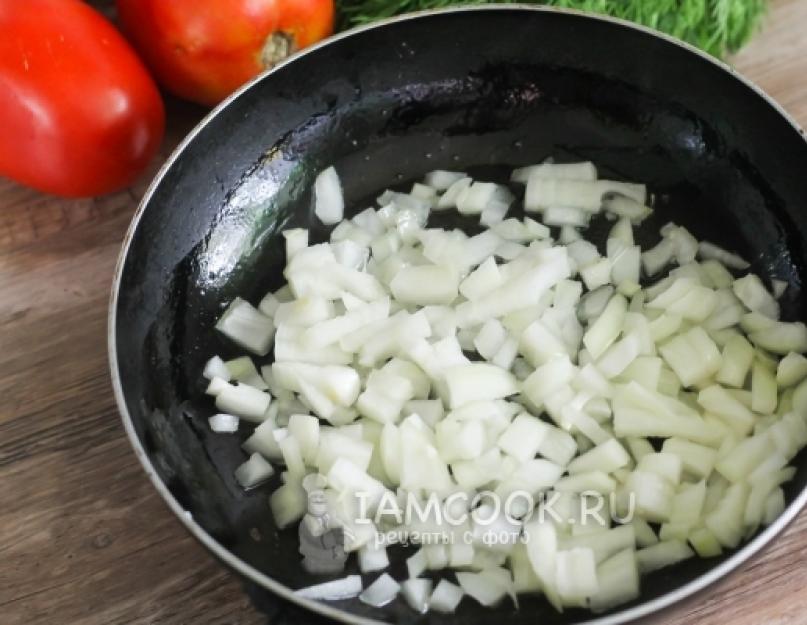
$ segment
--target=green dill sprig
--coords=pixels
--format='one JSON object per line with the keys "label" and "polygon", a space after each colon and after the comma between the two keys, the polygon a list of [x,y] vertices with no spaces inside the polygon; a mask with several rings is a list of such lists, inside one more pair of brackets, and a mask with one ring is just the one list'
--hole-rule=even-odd
{"label": "green dill sprig", "polygon": [[[522,2],[585,10],[633,21],[672,35],[689,42],[714,55],[720,57],[737,50],[749,40],[765,10],[765,0],[522,0]],[[341,29],[412,11],[440,8],[448,6],[493,3],[507,3],[509,0],[337,0]]]}

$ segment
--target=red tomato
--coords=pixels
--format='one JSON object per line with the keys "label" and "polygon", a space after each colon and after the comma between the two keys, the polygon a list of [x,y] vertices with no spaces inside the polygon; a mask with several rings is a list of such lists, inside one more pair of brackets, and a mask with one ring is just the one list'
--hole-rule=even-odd
{"label": "red tomato", "polygon": [[124,29],[161,84],[170,91],[181,97],[207,105],[215,105],[249,79],[280,61],[295,51],[328,36],[333,30],[334,14],[333,0],[117,0],[117,8]]}
{"label": "red tomato", "polygon": [[141,172],[158,149],[164,131],[164,107],[157,87],[127,42],[105,18],[79,0],[0,0],[0,173],[39,190],[66,196],[89,196],[111,192],[125,187]]}

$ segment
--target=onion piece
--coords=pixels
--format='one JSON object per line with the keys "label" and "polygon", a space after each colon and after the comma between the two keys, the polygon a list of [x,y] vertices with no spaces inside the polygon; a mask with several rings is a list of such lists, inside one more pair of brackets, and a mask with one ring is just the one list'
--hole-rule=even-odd
{"label": "onion piece", "polygon": [[739,388],[743,386],[748,373],[751,367],[754,356],[754,351],[753,347],[746,339],[739,335],[732,337],[728,340],[723,348],[721,367],[716,375],[716,381],[724,385]]}
{"label": "onion piece", "polygon": [[428,611],[430,597],[432,589],[432,581],[428,579],[416,578],[411,578],[401,583],[401,592],[410,607],[418,613],[423,614]]}
{"label": "onion piece", "polygon": [[233,433],[238,431],[239,421],[239,417],[228,414],[221,413],[211,416],[208,420],[209,426],[213,432],[220,433]]}
{"label": "onion piece", "polygon": [[660,347],[659,351],[667,364],[676,374],[684,386],[691,386],[710,377],[718,372],[722,363],[722,359],[715,343],[700,326],[696,326],[686,332],[678,335]]}
{"label": "onion piece", "polygon": [[712,448],[679,438],[672,437],[665,440],[662,446],[662,452],[676,455],[680,458],[683,469],[689,474],[699,478],[707,478],[711,473],[717,458],[717,450]]}
{"label": "onion piece", "polygon": [[694,552],[687,546],[685,542],[678,540],[664,541],[640,550],[636,552],[636,559],[641,573],[648,573],[671,565],[694,556]]}
{"label": "onion piece", "polygon": [[562,600],[569,605],[585,605],[588,598],[598,592],[599,586],[595,559],[593,550],[584,548],[574,548],[569,550],[557,551],[555,562],[555,571],[557,590]]}
{"label": "onion piece", "polygon": [[216,396],[229,386],[229,383],[223,379],[218,377],[213,377],[205,390],[205,394],[210,395],[214,397]]}
{"label": "onion piece", "polygon": [[458,276],[452,269],[438,265],[422,265],[405,267],[400,270],[390,284],[392,294],[397,300],[406,304],[415,304],[423,306],[437,304],[451,304],[458,294]]}
{"label": "onion piece", "polygon": [[547,435],[550,426],[537,418],[526,413],[522,413],[516,417],[498,439],[498,446],[504,451],[523,462],[534,457]]}
{"label": "onion piece", "polygon": [[216,329],[239,345],[256,354],[263,356],[270,350],[274,336],[275,329],[272,319],[264,315],[248,302],[240,298],[235,298],[215,325]]}
{"label": "onion piece", "polygon": [[443,210],[456,207],[459,196],[469,188],[472,183],[472,179],[468,177],[464,177],[454,181],[445,191],[438,200],[435,210]]}
{"label": "onion piece", "polygon": [[206,362],[202,376],[212,381],[215,378],[219,378],[226,382],[230,381],[231,377],[229,370],[222,359],[218,356],[213,356]]}
{"label": "onion piece", "polygon": [[453,613],[464,596],[464,592],[462,588],[442,578],[435,588],[429,600],[429,609],[443,613]]}
{"label": "onion piece", "polygon": [[258,310],[266,316],[271,318],[273,317],[278,305],[281,303],[274,293],[268,292],[261,300],[258,306]]}
{"label": "onion piece", "polygon": [[292,479],[287,481],[271,494],[269,503],[276,525],[280,530],[298,521],[303,517],[307,510],[308,500],[307,495],[301,484],[297,481]]}
{"label": "onion piece", "polygon": [[739,256],[724,249],[708,241],[701,241],[698,245],[698,256],[703,259],[708,260],[715,260],[732,269],[743,270],[747,269],[751,265]]}
{"label": "onion piece", "polygon": [[698,250],[698,241],[686,228],[672,224],[667,224],[667,226],[662,227],[661,231],[664,237],[668,239],[673,243],[675,260],[682,267],[691,263],[695,260]]}
{"label": "onion piece", "polygon": [[778,319],[780,311],[779,306],[774,297],[767,291],[759,277],[754,274],[748,274],[742,278],[735,280],[732,286],[734,293],[749,310],[763,314],[773,319]]}
{"label": "onion piece", "polygon": [[358,596],[362,591],[362,583],[361,576],[357,575],[350,575],[344,578],[323,583],[296,590],[294,595],[303,598],[328,601],[349,599]]}
{"label": "onion piece", "polygon": [[775,412],[778,400],[778,390],[775,375],[765,364],[758,360],[754,364],[752,368],[751,390],[752,394],[752,403],[751,407],[754,412],[761,414],[771,414]]}
{"label": "onion piece", "polygon": [[648,276],[653,276],[662,270],[673,258],[675,251],[674,244],[668,238],[663,238],[657,245],[649,250],[645,251],[641,254],[642,265],[645,272]]}
{"label": "onion piece", "polygon": [[602,206],[605,211],[614,215],[626,218],[635,223],[639,223],[651,214],[652,210],[634,198],[618,192],[608,192],[602,195]]}
{"label": "onion piece", "polygon": [[636,552],[631,547],[616,554],[598,566],[596,572],[599,589],[589,597],[588,606],[596,613],[601,612],[635,599],[640,595],[639,578],[639,572],[637,564]]}
{"label": "onion piece", "polygon": [[216,396],[215,404],[218,409],[224,412],[233,414],[246,420],[258,423],[262,422],[266,417],[266,413],[272,399],[269,394],[244,384],[227,384]]}
{"label": "onion piece", "polygon": [[800,354],[789,352],[778,364],[776,374],[776,382],[779,387],[787,387],[796,385],[804,379],[807,375],[807,358]]}
{"label": "onion piece", "polygon": [[773,296],[778,300],[783,296],[787,289],[789,285],[788,281],[775,278],[771,280],[772,292]]}
{"label": "onion piece", "polygon": [[445,190],[451,187],[452,184],[466,177],[465,173],[442,170],[436,170],[426,174],[423,183],[439,191]]}
{"label": "onion piece", "polygon": [[514,376],[508,372],[493,365],[478,363],[449,367],[443,373],[448,399],[449,406],[453,409],[474,401],[503,398],[518,392],[518,386]]}
{"label": "onion piece", "polygon": [[781,487],[780,487],[773,490],[766,500],[764,506],[764,514],[762,522],[765,526],[769,525],[785,511],[786,503],[784,493]]}
{"label": "onion piece", "polygon": [[583,343],[595,359],[600,357],[619,335],[627,310],[627,300],[621,295],[616,294],[611,298],[603,311],[594,323],[590,325],[583,337]]}
{"label": "onion piece", "polygon": [[803,353],[807,352],[807,326],[801,322],[774,322],[764,329],[750,332],[748,338],[753,344],[775,354],[784,355],[790,352]]}
{"label": "onion piece", "polygon": [[[368,207],[354,216],[351,220],[352,223],[374,237],[383,234],[385,227],[377,213],[372,207]],[[334,240],[333,233],[332,234],[332,241]]]}
{"label": "onion piece", "polygon": [[611,282],[612,264],[610,258],[602,258],[596,262],[580,269],[579,273],[587,289],[594,290]]}
{"label": "onion piece", "polygon": [[359,600],[373,607],[380,608],[394,600],[401,588],[400,584],[385,572],[359,594]]}
{"label": "onion piece", "polygon": [[427,202],[431,205],[436,204],[437,198],[437,190],[432,186],[415,182],[412,187],[409,194],[410,196]]}
{"label": "onion piece", "polygon": [[260,390],[265,390],[269,387],[258,372],[252,360],[248,355],[225,362],[224,364],[228,371],[231,380],[234,380]]}
{"label": "onion piece", "polygon": [[542,222],[548,226],[564,226],[587,227],[589,222],[589,213],[581,209],[565,206],[551,206],[544,209]]}
{"label": "onion piece", "polygon": [[525,210],[534,212],[548,206],[565,206],[579,208],[593,213],[600,210],[602,202],[602,196],[609,192],[619,192],[639,202],[644,202],[646,198],[646,190],[644,186],[635,184],[605,180],[587,181],[581,180],[548,179],[536,177],[530,177],[527,183],[524,202]]}
{"label": "onion piece", "polygon": [[597,180],[597,171],[595,165],[590,162],[568,163],[561,164],[544,162],[540,164],[526,166],[513,170],[510,180],[514,182],[527,183],[530,178],[545,179]]}
{"label": "onion piece", "polygon": [[457,209],[460,214],[481,214],[490,202],[495,200],[498,185],[492,183],[475,181],[457,198]]}
{"label": "onion piece", "polygon": [[482,211],[480,217],[480,224],[484,226],[489,227],[499,223],[503,221],[509,209],[510,203],[494,199],[488,203]]}
{"label": "onion piece", "polygon": [[688,540],[699,557],[704,558],[714,557],[722,554],[722,547],[714,535],[709,529],[702,527],[694,530],[688,535]]}
{"label": "onion piece", "polygon": [[502,585],[495,583],[482,571],[478,573],[464,572],[458,572],[456,575],[459,584],[464,592],[484,606],[490,607],[500,602],[503,597],[507,594],[506,588]]}
{"label": "onion piece", "polygon": [[566,245],[570,244],[582,238],[581,234],[574,226],[564,225],[566,226],[561,226],[559,240],[560,243]]}
{"label": "onion piece", "polygon": [[608,473],[612,472],[626,465],[630,462],[630,458],[627,452],[617,440],[613,438],[598,445],[587,452],[579,456],[569,463],[567,469],[570,475],[595,470],[599,470]]}
{"label": "onion piece", "polygon": [[285,240],[286,250],[286,257],[287,263],[291,261],[294,256],[301,250],[307,248],[309,240],[308,230],[300,228],[286,230],[282,233]]}
{"label": "onion piece", "polygon": [[274,475],[274,470],[271,464],[264,459],[259,453],[253,453],[246,462],[243,463],[236,469],[235,474],[236,481],[245,489],[249,489],[259,485],[267,480]]}
{"label": "onion piece", "polygon": [[314,187],[315,203],[314,214],[326,225],[331,225],[337,223],[342,220],[344,212],[344,202],[341,184],[335,168],[331,166],[322,171],[315,180]]}

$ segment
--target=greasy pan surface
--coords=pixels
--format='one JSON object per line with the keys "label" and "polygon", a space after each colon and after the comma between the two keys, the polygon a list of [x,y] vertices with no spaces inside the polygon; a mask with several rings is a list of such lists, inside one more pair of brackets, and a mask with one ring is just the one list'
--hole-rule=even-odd
{"label": "greasy pan surface", "polygon": [[[214,411],[199,376],[204,362],[214,352],[228,358],[240,353],[211,329],[224,304],[239,293],[255,303],[268,290],[280,286],[284,252],[280,231],[289,226],[309,226],[320,239],[327,233],[313,221],[310,187],[318,170],[333,163],[341,174],[348,204],[360,210],[374,194],[394,182],[404,186],[435,167],[484,172],[495,177],[511,166],[537,162],[552,154],[558,160],[594,160],[604,176],[645,182],[657,195],[657,217],[644,229],[651,231],[672,218],[696,234],[742,253],[760,274],[790,281],[783,305],[785,319],[806,319],[803,285],[807,228],[807,147],[799,131],[767,99],[723,67],[683,46],[623,23],[558,11],[499,7],[436,13],[401,19],[335,39],[266,74],[214,112],[183,145],[152,186],[130,231],[113,297],[110,328],[113,377],[125,422],[141,459],[168,502],[195,534],[222,559],[267,588],[281,593],[317,582],[300,569],[296,529],[277,532],[266,504],[275,482],[245,494],[231,475],[245,457],[238,446],[245,436],[211,435],[205,420]],[[491,611],[465,599],[456,615],[416,615],[400,602],[375,611],[354,600],[329,604],[334,608],[370,619],[403,622],[482,624],[506,617],[509,623],[570,623],[593,617],[577,609],[558,616],[541,598],[524,596],[517,612],[507,600]],[[642,600],[619,610],[611,622],[638,615],[698,589],[703,583],[686,585],[708,571],[714,579],[759,548],[786,522],[782,519],[740,553],[709,561],[695,559],[644,578]],[[798,475],[788,488],[790,518],[804,499],[807,467],[802,453]],[[394,551],[393,575],[402,576],[405,551]]]}

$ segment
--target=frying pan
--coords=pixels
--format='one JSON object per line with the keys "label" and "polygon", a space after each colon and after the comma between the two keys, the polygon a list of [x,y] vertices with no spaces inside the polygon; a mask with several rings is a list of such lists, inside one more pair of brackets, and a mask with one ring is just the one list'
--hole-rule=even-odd
{"label": "frying pan", "polygon": [[[694,559],[643,578],[641,599],[599,617],[574,609],[558,615],[541,597],[522,596],[520,611],[507,602],[486,610],[465,599],[455,615],[416,615],[400,601],[376,610],[351,599],[327,604],[298,599],[290,591],[320,581],[301,570],[296,529],[276,531],[266,502],[276,483],[245,493],[234,482],[233,471],[245,458],[239,446],[244,437],[210,434],[205,419],[214,411],[199,379],[203,364],[213,353],[232,358],[239,352],[212,329],[225,304],[238,294],[254,301],[281,285],[284,254],[281,230],[296,226],[311,227],[314,240],[328,235],[314,219],[310,191],[316,172],[333,163],[340,172],[348,205],[360,211],[383,187],[405,187],[434,167],[467,171],[495,179],[512,167],[546,159],[595,161],[605,176],[645,182],[656,194],[656,221],[642,230],[651,231],[670,219],[753,260],[753,272],[790,283],[781,305],[785,319],[805,319],[805,237],[807,233],[807,148],[801,131],[772,100],[727,67],[681,43],[628,23],[578,13],[531,7],[498,6],[411,15],[347,33],[306,51],[253,81],[212,112],[175,151],[147,192],[128,232],[117,270],[110,311],[110,353],[113,382],[123,420],[138,457],[167,504],[206,547],[255,585],[331,618],[344,621],[475,625],[502,619],[514,624],[590,622],[618,623],[650,613],[707,586],[759,550],[794,517],[807,498],[807,464],[803,454],[796,459],[798,474],[787,487],[787,512],[742,548],[713,560]],[[392,550],[392,575],[403,577],[405,549]]]}

